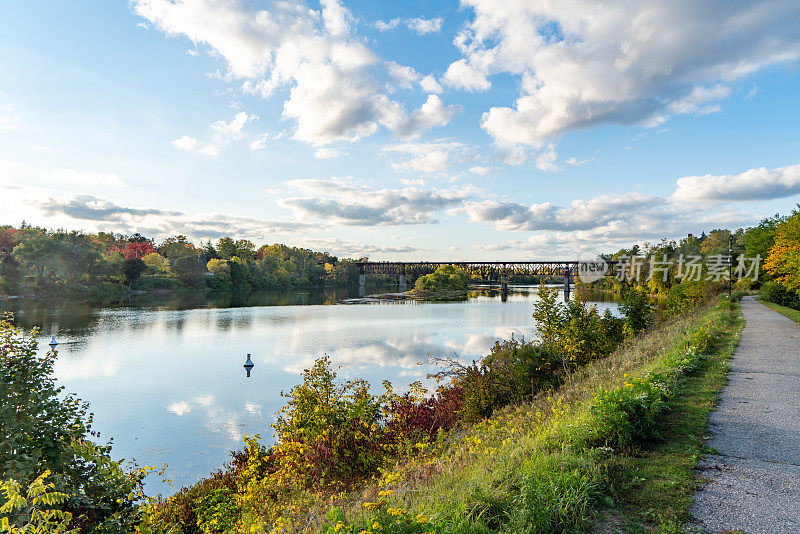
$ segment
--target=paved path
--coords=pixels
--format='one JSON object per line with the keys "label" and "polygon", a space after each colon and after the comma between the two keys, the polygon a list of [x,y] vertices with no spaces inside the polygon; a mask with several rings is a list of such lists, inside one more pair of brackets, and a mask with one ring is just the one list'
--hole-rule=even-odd
{"label": "paved path", "polygon": [[740,531],[750,534],[800,533],[800,329],[796,323],[762,305],[748,296],[741,302],[746,324],[734,356],[728,385],[722,392],[719,407],[710,417],[710,444],[721,453],[709,456],[701,466],[700,477],[710,481],[696,496],[692,511],[695,518],[694,527],[706,532]]}

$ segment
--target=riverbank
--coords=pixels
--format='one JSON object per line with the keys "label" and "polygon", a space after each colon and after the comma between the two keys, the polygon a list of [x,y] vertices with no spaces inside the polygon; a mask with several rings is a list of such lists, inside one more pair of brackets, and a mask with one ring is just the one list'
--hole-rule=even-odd
{"label": "riverbank", "polygon": [[[403,510],[402,517],[424,516],[434,532],[559,532],[564,530],[633,531],[658,528],[677,532],[688,516],[698,459],[708,450],[703,443],[707,418],[725,381],[725,374],[743,324],[738,304],[722,302],[669,323],[623,347],[609,358],[589,365],[574,375],[572,384],[548,394],[539,395],[532,403],[512,407],[470,429],[451,443],[387,471],[373,486],[340,506],[322,531],[361,532],[376,523],[386,525],[399,523],[393,512]],[[364,509],[364,502],[378,502],[374,512]],[[339,520],[345,527],[335,530]]]}
{"label": "riverbank", "polygon": [[[463,532],[588,530],[594,526],[635,525],[640,528],[675,525],[686,519],[696,463],[702,453],[705,418],[724,379],[725,366],[742,325],[737,303],[720,302],[713,307],[702,307],[623,344],[614,354],[576,370],[560,388],[541,393],[524,404],[513,403],[484,421],[433,434],[433,440],[384,441],[377,426],[365,434],[377,433],[377,447],[407,447],[396,464],[383,465],[377,478],[367,477],[366,482],[297,493],[295,484],[282,489],[278,476],[295,463],[284,464],[295,452],[271,452],[250,441],[248,454],[240,455],[227,471],[188,488],[154,508],[153,525],[180,524],[186,533],[218,512],[227,522],[255,532],[331,531],[336,532]],[[368,452],[367,442],[350,444],[350,450]],[[343,439],[347,432],[336,437],[341,424],[330,427],[331,439]],[[353,464],[353,458],[340,465],[359,466],[368,457]],[[298,466],[291,484],[306,471]],[[412,420],[427,413],[411,411]],[[322,447],[338,455],[337,447]],[[267,506],[263,499],[281,501]]]}

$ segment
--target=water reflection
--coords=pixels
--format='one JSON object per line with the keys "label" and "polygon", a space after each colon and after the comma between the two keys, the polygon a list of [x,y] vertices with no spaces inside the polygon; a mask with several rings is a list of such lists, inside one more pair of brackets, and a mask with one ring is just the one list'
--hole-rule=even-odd
{"label": "water reflection", "polygon": [[[270,442],[270,425],[284,401],[280,394],[300,382],[300,372],[326,353],[344,378],[364,377],[376,388],[387,378],[402,392],[416,379],[433,388],[426,375],[433,370],[430,357],[454,357],[470,360],[483,356],[497,339],[533,335],[531,314],[536,288],[511,287],[505,303],[493,288],[476,288],[463,302],[389,302],[370,305],[325,305],[333,299],[354,297],[346,291],[287,295],[211,296],[204,300],[195,295],[100,309],[70,305],[46,308],[17,303],[18,322],[28,327],[42,323],[42,349],[54,334],[60,343],[55,371],[60,382],[91,404],[97,430],[105,437],[114,437],[114,453],[117,458],[135,458],[141,464],[158,465],[169,463],[168,476],[181,486],[211,472],[228,459],[228,451],[240,447],[243,434],[259,433]],[[256,369],[248,379],[242,371],[244,354],[250,354]],[[171,491],[157,480],[148,480],[147,492]],[[224,307],[232,302],[254,304],[242,307]],[[614,308],[612,303],[599,303],[599,308]],[[308,305],[282,305],[278,302],[304,303]]]}

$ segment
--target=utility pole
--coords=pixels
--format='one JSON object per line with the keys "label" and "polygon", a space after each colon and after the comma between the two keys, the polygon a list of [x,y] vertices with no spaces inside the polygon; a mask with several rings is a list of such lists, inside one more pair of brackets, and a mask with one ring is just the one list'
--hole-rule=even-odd
{"label": "utility pole", "polygon": [[729,299],[732,292],[732,276],[733,254],[733,249],[732,251],[733,243],[733,235],[732,232],[729,236]]}

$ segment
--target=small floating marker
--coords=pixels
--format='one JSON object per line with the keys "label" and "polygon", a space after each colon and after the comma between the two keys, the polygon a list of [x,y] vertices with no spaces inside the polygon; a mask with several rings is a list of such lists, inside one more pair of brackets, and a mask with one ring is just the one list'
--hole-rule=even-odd
{"label": "small floating marker", "polygon": [[254,366],[254,364],[251,359],[251,355],[247,353],[247,357],[246,361],[243,366],[245,368],[247,377],[250,377],[250,373]]}
{"label": "small floating marker", "polygon": [[54,335],[51,336],[51,340],[49,343],[49,347],[50,345],[51,349],[55,349],[55,348],[58,344],[58,342],[56,340]]}

